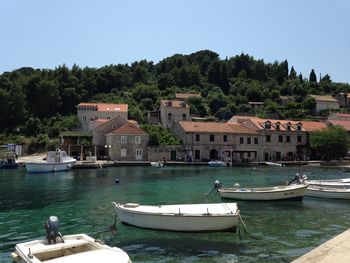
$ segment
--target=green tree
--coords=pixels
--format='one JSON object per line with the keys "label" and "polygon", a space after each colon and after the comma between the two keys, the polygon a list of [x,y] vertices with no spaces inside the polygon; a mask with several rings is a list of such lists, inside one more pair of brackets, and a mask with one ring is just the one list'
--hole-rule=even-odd
{"label": "green tree", "polygon": [[309,81],[312,82],[317,82],[317,78],[316,75],[314,71],[314,69],[312,69],[309,76]]}
{"label": "green tree", "polygon": [[328,161],[334,158],[338,158],[343,157],[347,154],[349,143],[349,136],[347,132],[343,127],[339,126],[331,126],[324,129],[311,133],[310,138],[310,144],[311,148],[321,154],[326,156]]}

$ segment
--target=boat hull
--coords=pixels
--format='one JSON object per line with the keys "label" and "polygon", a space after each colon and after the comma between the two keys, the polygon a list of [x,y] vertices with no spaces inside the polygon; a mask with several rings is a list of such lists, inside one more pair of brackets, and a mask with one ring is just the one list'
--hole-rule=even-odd
{"label": "boat hull", "polygon": [[229,199],[259,201],[265,201],[286,200],[290,200],[299,201],[303,199],[305,192],[307,188],[307,185],[299,185],[291,187],[284,189],[275,189],[267,190],[270,188],[260,188],[263,190],[259,191],[259,188],[255,188],[256,192],[253,188],[242,188],[238,189],[232,188],[224,188],[218,190],[221,197],[225,199]]}
{"label": "boat hull", "polygon": [[142,228],[160,230],[183,232],[208,232],[227,231],[231,230],[235,231],[238,223],[239,214],[239,210],[234,214],[230,214],[220,215],[210,214],[210,208],[207,210],[209,214],[204,213],[204,214],[193,215],[182,213],[181,210],[177,213],[162,214],[150,213],[146,213],[125,209],[116,203],[114,206],[119,219],[123,224],[130,225]]}
{"label": "boat hull", "polygon": [[306,196],[313,197],[321,198],[336,199],[350,199],[350,189],[329,188],[319,187],[310,187],[306,190],[305,194]]}
{"label": "boat hull", "polygon": [[27,172],[32,173],[39,173],[52,172],[56,172],[70,170],[75,162],[76,161],[70,161],[72,162],[56,163],[26,163],[25,165]]}
{"label": "boat hull", "polygon": [[338,180],[308,180],[304,182],[308,184],[311,186],[325,187],[342,188],[350,189],[350,182],[343,182],[341,181],[342,179]]}

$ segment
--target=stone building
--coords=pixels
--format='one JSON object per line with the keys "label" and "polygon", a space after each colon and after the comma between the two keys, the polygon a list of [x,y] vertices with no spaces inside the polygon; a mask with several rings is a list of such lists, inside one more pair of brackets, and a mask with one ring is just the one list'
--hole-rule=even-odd
{"label": "stone building", "polygon": [[316,106],[315,113],[318,113],[324,110],[336,110],[340,109],[339,101],[330,95],[308,95],[316,101]]}
{"label": "stone building", "polygon": [[184,101],[191,97],[196,97],[201,98],[201,95],[197,93],[175,93],[175,100]]}
{"label": "stone building", "polygon": [[182,101],[174,100],[161,100],[160,105],[160,114],[162,127],[165,128],[173,129],[175,124],[179,121],[185,120],[189,120],[190,116],[190,109],[186,102]]}
{"label": "stone building", "polygon": [[258,148],[258,142],[257,140],[258,132],[239,124],[235,124],[211,122],[203,122],[179,121],[174,130],[175,134],[182,140],[187,152],[187,161],[205,161],[218,159],[228,161],[243,161],[243,159],[255,160]]}
{"label": "stone building", "polygon": [[106,141],[107,145],[110,145],[109,150],[109,155],[111,160],[126,161],[144,161],[148,160],[148,154],[147,150],[149,139],[149,134],[144,131],[138,127],[130,123],[127,123],[122,126],[107,134],[106,137]]}
{"label": "stone building", "polygon": [[94,103],[80,103],[77,107],[77,116],[80,122],[81,126],[81,130],[85,131],[89,131],[93,130],[93,128],[97,126],[99,121],[106,121],[114,118],[115,117],[119,116],[127,120],[128,118],[128,104],[116,104]]}

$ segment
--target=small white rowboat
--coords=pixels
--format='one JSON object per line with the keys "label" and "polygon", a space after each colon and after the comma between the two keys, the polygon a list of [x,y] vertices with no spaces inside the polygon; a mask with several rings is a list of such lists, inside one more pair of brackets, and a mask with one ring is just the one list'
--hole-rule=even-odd
{"label": "small white rowboat", "polygon": [[338,188],[312,185],[307,188],[307,189],[305,193],[306,196],[323,198],[338,199],[350,199],[350,189]]}
{"label": "small white rowboat", "polygon": [[239,210],[236,203],[225,203],[203,204],[188,204],[166,205],[142,205],[130,203],[126,204],[119,204],[112,202],[113,206],[120,221],[125,224],[143,228],[151,229],[186,232],[209,232],[231,230],[231,229],[235,230],[237,226],[239,217]]}
{"label": "small white rowboat", "polygon": [[275,200],[302,200],[305,192],[308,186],[303,184],[296,184],[294,185],[284,185],[272,187],[243,188],[234,187],[232,188],[221,188],[217,190],[222,198],[242,200],[268,201]]}
{"label": "small white rowboat", "polygon": [[350,188],[350,180],[346,179],[337,179],[333,180],[305,180],[305,183],[310,185],[311,186],[317,186],[342,188]]}

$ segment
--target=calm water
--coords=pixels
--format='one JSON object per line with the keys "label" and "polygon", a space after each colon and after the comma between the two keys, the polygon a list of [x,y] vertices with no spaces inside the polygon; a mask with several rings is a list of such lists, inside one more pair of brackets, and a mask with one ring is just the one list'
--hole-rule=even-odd
{"label": "calm water", "polygon": [[[9,257],[16,243],[45,237],[44,223],[48,216],[55,215],[59,217],[62,234],[85,233],[96,238],[102,238],[108,245],[120,247],[126,251],[134,262],[288,262],[301,255],[350,227],[350,202],[325,200],[305,197],[303,202],[238,202],[241,214],[253,239],[244,233],[240,242],[237,234],[229,233],[192,234],[145,230],[123,225],[117,220],[117,232],[107,231],[114,221],[114,214],[111,202],[138,202],[144,204],[163,204],[186,203],[217,202],[221,201],[217,194],[213,194],[204,199],[203,195],[213,184],[214,180],[218,179],[227,187],[238,181],[241,186],[264,186],[284,183],[294,177],[295,173],[300,172],[300,168],[260,167],[256,169],[248,168],[227,168],[185,167],[167,167],[159,169],[150,167],[123,167],[92,170],[76,170],[54,174],[26,174],[25,169],[13,170],[0,170],[0,262],[11,262]],[[350,173],[340,169],[304,168],[303,171],[309,172],[309,178],[337,178],[350,177]],[[116,178],[120,179],[120,184],[115,183]]]}

